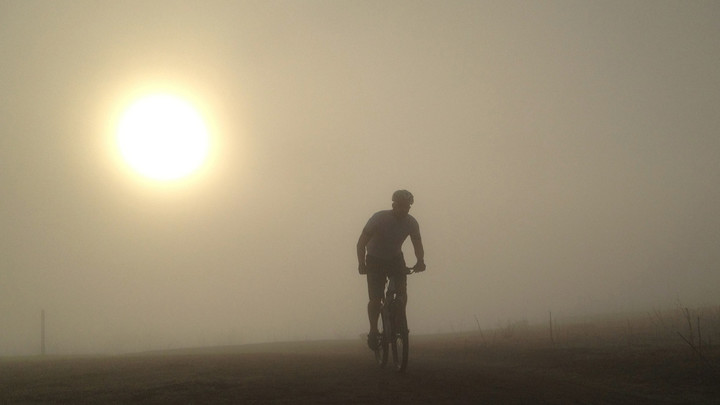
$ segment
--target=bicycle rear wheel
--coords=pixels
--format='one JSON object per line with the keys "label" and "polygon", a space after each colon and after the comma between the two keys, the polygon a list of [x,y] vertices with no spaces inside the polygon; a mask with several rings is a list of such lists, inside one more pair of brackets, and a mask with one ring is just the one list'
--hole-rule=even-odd
{"label": "bicycle rear wheel", "polygon": [[374,352],[375,358],[378,365],[383,369],[386,365],[388,360],[389,344],[388,332],[385,326],[390,324],[386,319],[385,310],[382,310],[380,316],[380,320],[379,331],[380,333],[378,337],[379,341]]}

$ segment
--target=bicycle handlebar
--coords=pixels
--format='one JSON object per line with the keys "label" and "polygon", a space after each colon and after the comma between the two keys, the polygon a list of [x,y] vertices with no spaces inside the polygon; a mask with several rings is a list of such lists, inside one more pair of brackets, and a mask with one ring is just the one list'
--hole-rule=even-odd
{"label": "bicycle handlebar", "polygon": [[[421,270],[416,270],[416,269],[418,266],[417,262],[416,265],[412,267],[408,267],[406,264],[406,274],[411,274],[423,272],[425,271],[425,269]],[[422,266],[425,267],[425,265]]]}

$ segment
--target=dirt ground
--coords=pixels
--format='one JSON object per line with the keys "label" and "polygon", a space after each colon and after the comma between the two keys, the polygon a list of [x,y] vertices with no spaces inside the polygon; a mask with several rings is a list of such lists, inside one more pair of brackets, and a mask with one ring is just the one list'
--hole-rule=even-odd
{"label": "dirt ground", "polygon": [[564,347],[523,343],[486,343],[473,335],[412,336],[410,362],[407,372],[401,375],[389,369],[380,370],[362,340],[283,343],[112,356],[66,357],[0,358],[0,403],[144,403],[148,404],[239,403],[272,403],[355,404],[378,403],[433,404],[446,403],[535,404],[720,404],[720,356],[709,351],[701,358],[682,345],[660,348],[626,346]]}

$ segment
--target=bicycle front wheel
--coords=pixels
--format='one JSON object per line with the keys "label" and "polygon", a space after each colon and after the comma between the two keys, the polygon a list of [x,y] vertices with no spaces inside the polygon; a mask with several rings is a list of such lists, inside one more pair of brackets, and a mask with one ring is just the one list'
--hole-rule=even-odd
{"label": "bicycle front wheel", "polygon": [[409,353],[409,331],[407,325],[407,321],[404,310],[405,309],[398,305],[394,307],[393,316],[393,327],[392,329],[393,335],[390,343],[392,351],[393,363],[396,371],[400,372],[404,372],[407,368]]}
{"label": "bicycle front wheel", "polygon": [[388,360],[389,344],[389,331],[387,327],[389,324],[387,317],[384,310],[380,314],[379,337],[379,341],[374,352],[375,358],[378,365],[383,369],[386,365]]}
{"label": "bicycle front wheel", "polygon": [[409,350],[409,334],[406,332],[404,333],[397,334],[392,344],[393,360],[394,366],[397,372],[403,372],[407,369]]}

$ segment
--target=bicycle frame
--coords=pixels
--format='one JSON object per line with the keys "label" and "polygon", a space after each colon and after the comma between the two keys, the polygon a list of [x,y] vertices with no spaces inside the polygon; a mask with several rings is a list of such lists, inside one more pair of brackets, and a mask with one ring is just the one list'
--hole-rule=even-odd
{"label": "bicycle frame", "polygon": [[[407,323],[406,313],[407,295],[399,295],[396,289],[394,277],[389,277],[389,280],[381,312],[381,319],[383,326],[382,342],[381,346],[376,353],[376,358],[381,367],[384,367],[387,361],[389,349],[391,349],[393,361],[396,371],[400,372],[404,372],[407,366],[409,349],[409,331]],[[414,268],[406,268],[408,275],[414,273]]]}

